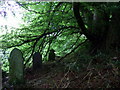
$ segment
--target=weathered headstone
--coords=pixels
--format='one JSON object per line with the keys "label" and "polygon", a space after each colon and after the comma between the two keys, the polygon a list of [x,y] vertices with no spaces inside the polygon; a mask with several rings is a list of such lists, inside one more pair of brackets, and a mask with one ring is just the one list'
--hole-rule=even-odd
{"label": "weathered headstone", "polygon": [[51,49],[49,53],[48,60],[50,61],[54,61],[55,59],[55,50]]}
{"label": "weathered headstone", "polygon": [[23,59],[24,61],[22,53],[19,49],[15,48],[15,50],[14,48],[10,54],[9,61],[9,73],[10,81],[9,79],[10,84],[23,84],[24,82],[24,68]]}
{"label": "weathered headstone", "polygon": [[42,68],[42,54],[41,56],[40,52],[35,52],[33,56],[33,70],[40,69]]}

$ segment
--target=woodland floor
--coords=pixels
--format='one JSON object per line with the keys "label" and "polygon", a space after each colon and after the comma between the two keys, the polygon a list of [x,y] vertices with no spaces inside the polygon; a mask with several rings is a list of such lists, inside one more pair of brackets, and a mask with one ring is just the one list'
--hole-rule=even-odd
{"label": "woodland floor", "polygon": [[106,65],[101,68],[98,69],[93,67],[89,68],[82,68],[82,70],[78,72],[69,69],[65,69],[65,65],[61,64],[56,65],[53,63],[49,63],[42,66],[44,67],[40,70],[34,71],[29,71],[26,73],[26,77],[25,77],[27,80],[25,87],[34,88],[120,88],[120,68],[117,68],[111,65],[107,66]]}
{"label": "woodland floor", "polygon": [[21,86],[20,85],[15,87],[16,88],[120,88],[120,68],[116,67],[115,66],[111,64],[112,65],[100,65],[103,68],[96,68],[94,67],[99,65],[94,65],[91,68],[89,64],[87,67],[83,68],[78,72],[70,69],[71,68],[66,68],[66,65],[64,64],[56,64],[52,62],[48,62],[50,63],[43,64],[43,65],[42,69],[37,69],[39,70],[34,71],[31,69],[27,69],[25,74],[26,84]]}

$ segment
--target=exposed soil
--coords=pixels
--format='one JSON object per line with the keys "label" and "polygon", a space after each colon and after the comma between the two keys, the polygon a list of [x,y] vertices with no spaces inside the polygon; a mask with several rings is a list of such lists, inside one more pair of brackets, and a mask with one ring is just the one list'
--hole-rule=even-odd
{"label": "exposed soil", "polygon": [[32,68],[27,69],[25,74],[26,84],[20,86],[15,86],[15,88],[120,88],[120,69],[111,65],[106,65],[102,68],[96,69],[98,68],[90,67],[82,68],[82,70],[78,72],[70,69],[66,69],[65,65],[61,64],[49,63],[43,65],[42,69],[34,70],[30,69]]}
{"label": "exposed soil", "polygon": [[65,71],[65,66],[63,65],[59,65],[48,64],[44,65],[42,69],[32,72],[32,75],[30,72],[26,74],[26,80],[27,78],[26,86],[30,88],[120,88],[120,69],[112,66],[105,66],[105,67],[101,69],[97,69],[93,68],[85,69],[85,68],[81,71],[79,72],[69,70],[71,69],[66,69]]}

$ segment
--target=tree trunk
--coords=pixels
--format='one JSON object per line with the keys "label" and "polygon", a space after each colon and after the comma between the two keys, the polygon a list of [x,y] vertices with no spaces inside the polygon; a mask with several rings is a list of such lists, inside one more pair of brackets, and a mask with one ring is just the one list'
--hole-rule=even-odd
{"label": "tree trunk", "polygon": [[74,15],[81,30],[82,32],[83,30],[83,33],[91,43],[91,48],[93,52],[94,53],[98,53],[96,52],[100,50],[101,52],[102,50],[105,51],[109,52],[111,49],[115,49],[120,46],[119,43],[120,45],[120,31],[119,29],[120,23],[119,19],[120,21],[120,10],[118,9],[116,9],[110,12],[112,12],[112,17],[110,21],[110,17],[109,19],[110,15],[109,11],[101,10],[101,11],[96,9],[94,12],[93,19],[91,22],[92,28],[92,30],[87,30],[87,27],[86,29],[82,18],[80,15],[80,11],[79,4],[81,3],[74,3],[73,6]]}
{"label": "tree trunk", "polygon": [[117,9],[112,12],[112,16],[110,24],[110,26],[107,36],[106,40],[106,44],[107,50],[112,49],[114,49],[116,51],[120,46],[120,27],[119,29],[120,23],[120,10],[118,9]]}

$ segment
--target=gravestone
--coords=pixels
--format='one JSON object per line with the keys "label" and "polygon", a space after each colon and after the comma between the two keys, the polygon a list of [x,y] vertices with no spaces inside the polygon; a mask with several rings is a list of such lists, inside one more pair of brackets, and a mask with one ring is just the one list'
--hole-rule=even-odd
{"label": "gravestone", "polygon": [[10,54],[9,61],[9,76],[10,78],[9,83],[12,84],[23,84],[24,80],[24,68],[23,59],[24,61],[22,53],[19,49],[16,48],[12,50]]}
{"label": "gravestone", "polygon": [[42,54],[41,56],[40,52],[35,52],[33,56],[33,70],[40,69],[42,68]]}
{"label": "gravestone", "polygon": [[51,49],[49,53],[48,60],[51,61],[55,61],[55,50]]}

